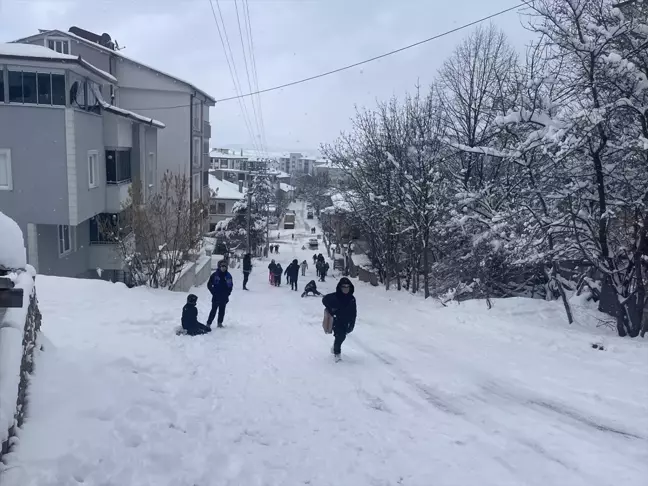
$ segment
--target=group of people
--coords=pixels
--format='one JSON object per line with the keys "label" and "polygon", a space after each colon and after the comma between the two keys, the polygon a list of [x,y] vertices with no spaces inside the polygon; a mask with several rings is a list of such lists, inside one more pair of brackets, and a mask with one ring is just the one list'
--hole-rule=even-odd
{"label": "group of people", "polygon": [[[188,335],[193,336],[205,334],[211,332],[213,323],[215,319],[219,328],[223,327],[226,307],[233,289],[233,279],[228,269],[227,260],[222,260],[218,263],[218,267],[208,280],[207,287],[212,297],[212,305],[206,324],[198,322],[197,298],[196,294],[189,294],[182,311],[182,327]],[[348,334],[354,330],[357,313],[357,309],[354,295],[354,286],[348,278],[342,277],[338,283],[335,292],[325,295],[322,300],[326,315],[332,319],[332,327],[326,332],[332,332],[334,336],[334,342],[331,351],[337,362],[341,359],[341,347]],[[297,285],[300,267],[304,276],[308,265],[305,260],[300,264],[295,258],[284,271],[280,264],[273,260],[268,267],[270,272],[270,283],[279,286],[281,282],[281,278],[284,273],[291,285],[291,290],[297,290]],[[251,256],[248,252],[243,258],[243,289],[247,290],[247,283],[252,267]],[[319,275],[325,277],[328,266],[321,254],[313,257]],[[311,293],[315,296],[323,295],[317,290],[316,282],[312,279],[306,286],[301,296],[305,297]]]}
{"label": "group of people", "polygon": [[274,251],[274,253],[279,254],[279,245],[277,244],[274,245],[270,245],[269,247],[270,253],[273,253],[273,249]]}
{"label": "group of people", "polygon": [[320,281],[324,282],[330,267],[321,253],[319,255],[313,254],[313,263],[315,264],[317,275]]}

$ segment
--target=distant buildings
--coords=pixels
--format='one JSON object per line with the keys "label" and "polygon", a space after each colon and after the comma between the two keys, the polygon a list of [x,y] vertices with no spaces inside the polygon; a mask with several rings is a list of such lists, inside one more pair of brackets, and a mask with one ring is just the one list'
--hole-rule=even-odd
{"label": "distant buildings", "polygon": [[315,165],[319,160],[315,158],[309,157],[300,153],[288,153],[279,158],[279,165],[281,170],[287,173],[295,175],[313,175]]}

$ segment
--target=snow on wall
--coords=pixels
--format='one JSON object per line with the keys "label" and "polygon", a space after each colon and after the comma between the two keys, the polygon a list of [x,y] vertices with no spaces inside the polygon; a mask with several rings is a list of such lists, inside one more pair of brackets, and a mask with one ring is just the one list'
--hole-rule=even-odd
{"label": "snow on wall", "polygon": [[[24,391],[20,392],[21,376],[21,369],[26,351],[31,357],[31,349],[23,349],[23,342],[26,324],[31,321],[35,329],[30,329],[35,333],[40,326],[40,316],[37,311],[35,298],[34,279],[31,272],[23,272],[16,274],[10,274],[16,289],[23,289],[23,304],[21,308],[0,309],[0,441],[3,445],[3,452],[7,452],[5,442],[9,437],[10,431],[16,424],[17,413],[22,411],[22,403],[18,406],[18,399],[21,393],[24,397]],[[33,339],[28,339],[28,346],[33,346]],[[38,325],[34,324],[38,319]]]}
{"label": "snow on wall", "polygon": [[0,248],[0,268],[4,266],[5,269],[24,269],[26,265],[26,251],[22,232],[17,223],[1,212],[0,213]]}

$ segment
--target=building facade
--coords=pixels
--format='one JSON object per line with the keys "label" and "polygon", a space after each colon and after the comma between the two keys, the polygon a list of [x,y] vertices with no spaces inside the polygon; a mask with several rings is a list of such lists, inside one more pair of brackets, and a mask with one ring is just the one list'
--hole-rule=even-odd
{"label": "building facade", "polygon": [[[28,260],[40,273],[74,277],[95,277],[104,272],[121,272],[123,265],[115,250],[114,243],[106,241],[99,229],[103,224],[119,225],[120,214],[128,201],[133,181],[147,183],[158,158],[158,133],[166,126],[159,121],[134,112],[116,107],[104,98],[118,85],[115,77],[77,56],[57,52],[44,46],[17,44],[0,44],[0,169],[0,209],[18,223],[26,237]],[[122,236],[127,239],[130,229],[122,227]]]}
{"label": "building facade", "polygon": [[207,202],[209,197],[208,185],[209,155],[211,128],[209,121],[209,107],[216,105],[214,98],[190,83],[125,56],[116,49],[108,34],[98,35],[73,26],[68,32],[57,30],[41,31],[37,34],[17,41],[47,47],[58,52],[79,56],[97,68],[109,73],[117,80],[109,91],[104,91],[107,100],[115,106],[140,113],[163,122],[166,128],[157,141],[158,153],[154,173],[150,174],[156,181],[156,187],[166,171],[184,174],[191,178],[191,191],[194,198]]}

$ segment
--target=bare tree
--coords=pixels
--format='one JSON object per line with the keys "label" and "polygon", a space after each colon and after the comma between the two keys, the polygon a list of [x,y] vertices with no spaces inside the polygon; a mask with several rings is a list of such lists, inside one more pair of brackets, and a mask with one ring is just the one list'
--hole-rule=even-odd
{"label": "bare tree", "polygon": [[99,229],[105,238],[116,242],[118,251],[133,279],[135,285],[144,285],[156,288],[171,288],[186,263],[195,257],[202,244],[202,227],[207,210],[206,204],[200,200],[192,201],[190,197],[190,189],[189,177],[185,175],[173,174],[167,171],[162,178],[159,191],[144,199],[141,185],[134,183],[119,219],[115,218],[101,222]]}

